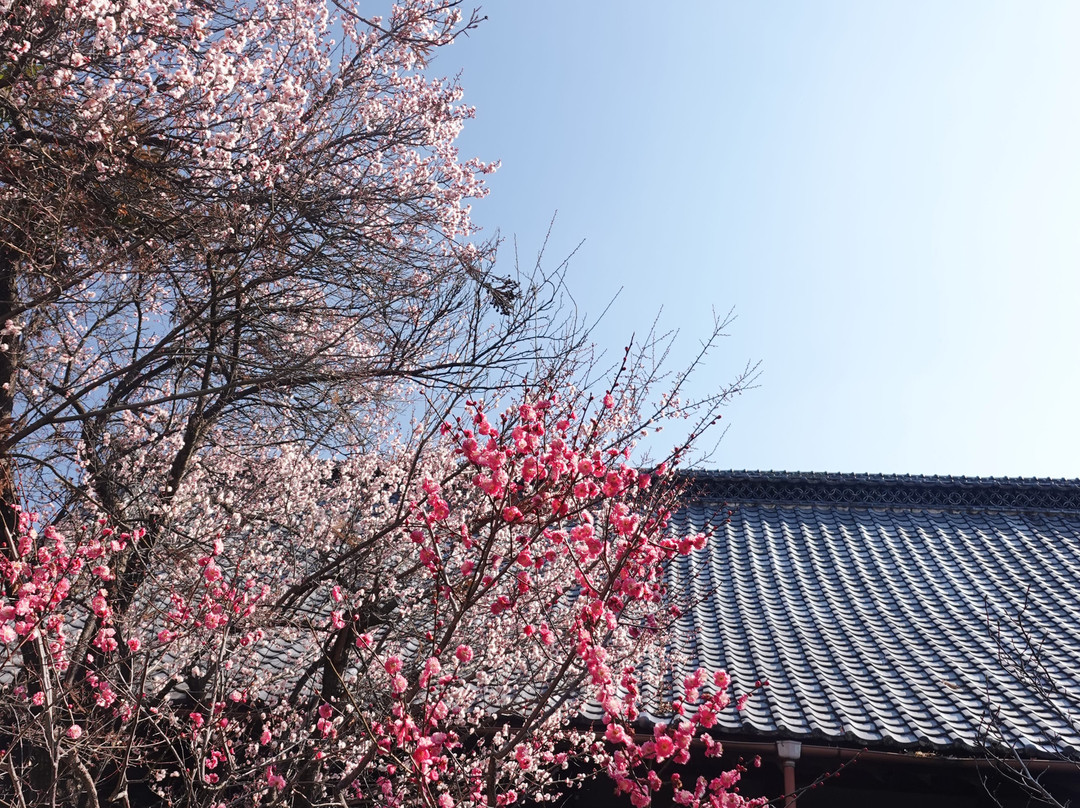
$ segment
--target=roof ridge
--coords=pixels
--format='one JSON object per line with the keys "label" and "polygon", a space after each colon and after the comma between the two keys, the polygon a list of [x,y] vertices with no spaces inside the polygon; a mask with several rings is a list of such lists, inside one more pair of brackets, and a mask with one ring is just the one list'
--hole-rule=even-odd
{"label": "roof ridge", "polygon": [[1080,512],[1080,480],[1040,478],[991,478],[952,476],[717,470],[690,470],[682,472],[690,481],[693,497],[709,501],[839,505],[846,506],[957,509],[1029,510],[1048,512]]}

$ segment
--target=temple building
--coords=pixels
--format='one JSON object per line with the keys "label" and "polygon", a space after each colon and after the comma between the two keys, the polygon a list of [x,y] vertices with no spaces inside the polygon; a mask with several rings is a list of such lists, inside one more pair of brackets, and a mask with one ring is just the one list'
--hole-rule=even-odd
{"label": "temple building", "polygon": [[[760,756],[761,766],[747,771],[741,792],[804,808],[858,806],[1021,806],[1041,787],[1060,804],[1080,800],[1080,481],[754,472],[694,472],[687,506],[672,521],[676,534],[710,534],[706,548],[678,560],[669,571],[672,596],[680,612],[670,640],[687,669],[728,670],[736,693],[755,691],[742,711],[727,710],[712,733],[727,749],[720,766]],[[705,771],[718,762],[703,758],[694,765]],[[652,719],[664,720],[661,705]]]}

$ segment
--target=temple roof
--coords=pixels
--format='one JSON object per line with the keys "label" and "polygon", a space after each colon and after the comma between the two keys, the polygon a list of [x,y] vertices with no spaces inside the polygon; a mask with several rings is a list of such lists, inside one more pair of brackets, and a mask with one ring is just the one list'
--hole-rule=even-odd
{"label": "temple roof", "polygon": [[691,472],[692,497],[671,523],[677,535],[711,533],[707,547],[677,561],[669,571],[672,595],[684,610],[671,638],[675,649],[685,655],[686,668],[728,669],[736,692],[751,690],[758,679],[770,682],[741,712],[725,711],[720,729],[727,733],[875,747],[971,752],[989,738],[1034,757],[1080,756],[1080,481],[748,472]]}

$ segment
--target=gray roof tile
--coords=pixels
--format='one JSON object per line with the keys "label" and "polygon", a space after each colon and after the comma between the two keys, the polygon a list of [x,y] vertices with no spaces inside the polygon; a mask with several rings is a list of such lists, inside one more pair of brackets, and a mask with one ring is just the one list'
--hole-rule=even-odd
{"label": "gray roof tile", "polygon": [[[700,472],[689,475],[694,498],[671,522],[676,534],[713,533],[707,548],[671,564],[670,590],[689,607],[674,629],[672,644],[688,657],[687,668],[728,669],[737,692],[751,689],[758,678],[771,683],[741,714],[732,711],[721,719],[725,731],[894,747],[918,746],[969,750],[979,745],[992,711],[1006,740],[1030,754],[1080,753],[1080,482],[865,475]],[[1000,645],[1018,641],[1021,627],[1040,642],[1040,662],[1062,692],[1050,698],[1000,662]]]}

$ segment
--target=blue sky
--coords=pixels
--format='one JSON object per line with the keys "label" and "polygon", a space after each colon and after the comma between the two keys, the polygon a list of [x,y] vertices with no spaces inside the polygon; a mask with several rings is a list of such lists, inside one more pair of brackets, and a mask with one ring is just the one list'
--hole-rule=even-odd
{"label": "blue sky", "polygon": [[438,72],[461,72],[467,99],[478,111],[460,142],[464,154],[503,161],[488,198],[474,207],[484,229],[515,238],[526,263],[533,257],[554,212],[559,211],[548,255],[559,259],[586,240],[570,267],[570,285],[581,308],[597,314],[620,287],[623,291],[597,337],[616,352],[631,332],[645,330],[662,306],[664,325],[681,328],[681,355],[688,360],[717,312],[734,308],[738,318],[698,391],[730,378],[749,360],[762,360],[761,386],[734,401],[725,414],[729,429],[710,465],[727,468],[1056,477],[1080,477],[1077,363],[1080,324],[1080,4],[1073,2],[718,2],[644,3],[635,1],[493,0],[482,8],[489,21],[438,59]]}

